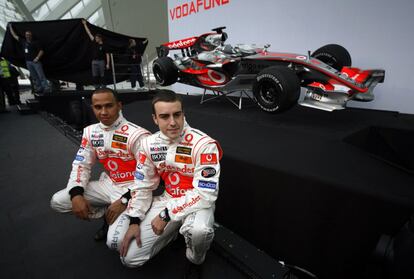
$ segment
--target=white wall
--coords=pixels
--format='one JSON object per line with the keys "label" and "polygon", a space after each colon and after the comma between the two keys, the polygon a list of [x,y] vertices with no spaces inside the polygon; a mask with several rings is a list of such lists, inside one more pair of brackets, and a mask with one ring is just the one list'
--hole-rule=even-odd
{"label": "white wall", "polygon": [[[374,91],[376,98],[373,102],[363,103],[351,101],[348,105],[352,107],[356,107],[414,113],[414,90],[412,86],[414,65],[414,0],[348,0],[344,1],[322,0],[224,0],[227,4],[205,10],[201,7],[197,13],[193,13],[184,17],[172,19],[171,15],[173,8],[187,3],[191,4],[192,0],[168,0],[168,10],[169,32],[170,41],[201,34],[207,32],[212,28],[220,26],[227,26],[228,42],[232,44],[237,43],[244,43],[271,44],[270,50],[285,52],[293,52],[306,54],[308,50],[314,50],[325,44],[332,43],[338,43],[347,48],[351,54],[354,66],[364,68],[384,68],[386,72],[385,82],[378,85]],[[178,85],[177,89],[187,92],[201,92],[193,87],[189,88]],[[194,3],[213,2],[218,0],[193,0]]]}

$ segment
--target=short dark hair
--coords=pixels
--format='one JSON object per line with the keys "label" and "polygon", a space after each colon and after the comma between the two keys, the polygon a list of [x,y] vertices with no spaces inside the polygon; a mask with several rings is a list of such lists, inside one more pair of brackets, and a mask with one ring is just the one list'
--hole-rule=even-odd
{"label": "short dark hair", "polygon": [[184,111],[183,104],[181,97],[173,91],[169,90],[159,90],[155,95],[152,100],[152,110],[153,114],[157,114],[155,112],[155,104],[158,102],[176,102],[176,101],[180,102],[182,110],[183,111]]}
{"label": "short dark hair", "polygon": [[99,88],[94,91],[93,92],[91,96],[91,99],[93,95],[101,93],[111,93],[113,95],[116,102],[119,102],[119,98],[117,93],[113,90],[109,88],[105,87],[103,88]]}

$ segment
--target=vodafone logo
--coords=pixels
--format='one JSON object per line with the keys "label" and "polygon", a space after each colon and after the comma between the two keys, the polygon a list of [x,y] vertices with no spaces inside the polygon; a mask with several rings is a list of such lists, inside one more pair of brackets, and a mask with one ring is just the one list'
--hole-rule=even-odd
{"label": "vodafone logo", "polygon": [[179,48],[183,48],[191,46],[196,40],[196,38],[195,37],[187,39],[177,41],[167,44],[167,47],[171,49]]}
{"label": "vodafone logo", "polygon": [[296,56],[296,59],[303,60],[307,60],[307,57],[305,56]]}
{"label": "vodafone logo", "polygon": [[87,145],[88,144],[88,140],[86,138],[82,138],[81,145],[82,148],[85,148]]}
{"label": "vodafone logo", "polygon": [[217,156],[215,153],[209,153],[207,154],[201,154],[201,159],[200,161],[201,165],[213,165],[218,163]]}
{"label": "vodafone logo", "polygon": [[179,177],[178,173],[170,173],[168,176],[169,180],[171,185],[174,186],[178,185],[180,181],[180,177]]}
{"label": "vodafone logo", "polygon": [[193,135],[191,134],[187,134],[185,137],[185,141],[187,142],[191,142],[193,139]]}
{"label": "vodafone logo", "polygon": [[123,125],[121,128],[121,131],[125,132],[130,128],[126,125]]}
{"label": "vodafone logo", "polygon": [[117,171],[118,167],[118,165],[115,161],[111,160],[110,159],[107,163],[107,167],[112,171]]}
{"label": "vodafone logo", "polygon": [[226,80],[226,76],[223,74],[222,73],[211,70],[210,69],[207,73],[208,77],[213,81],[220,84],[225,82]]}
{"label": "vodafone logo", "polygon": [[202,11],[213,9],[230,3],[230,0],[194,0],[192,1],[188,1],[169,10],[169,12],[171,20],[174,20],[189,16],[193,14],[196,14]]}

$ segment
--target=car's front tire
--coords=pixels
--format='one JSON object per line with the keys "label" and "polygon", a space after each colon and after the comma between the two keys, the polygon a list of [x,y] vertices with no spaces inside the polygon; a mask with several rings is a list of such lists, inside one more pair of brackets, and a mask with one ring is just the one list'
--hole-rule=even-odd
{"label": "car's front tire", "polygon": [[153,62],[153,72],[157,82],[159,84],[162,86],[167,86],[173,84],[177,81],[178,77],[178,69],[175,65],[173,61],[170,57],[160,57]]}
{"label": "car's front tire", "polygon": [[253,93],[259,107],[266,112],[275,113],[286,110],[290,108],[297,103],[297,101],[300,95],[300,81],[295,72],[284,66],[273,66],[263,70],[257,75],[255,83],[253,85]]}
{"label": "car's front tire", "polygon": [[352,61],[351,57],[349,53],[345,48],[340,45],[334,44],[330,44],[323,46],[311,54],[312,57],[322,61],[338,71],[341,71],[344,66],[351,66],[352,62]]}

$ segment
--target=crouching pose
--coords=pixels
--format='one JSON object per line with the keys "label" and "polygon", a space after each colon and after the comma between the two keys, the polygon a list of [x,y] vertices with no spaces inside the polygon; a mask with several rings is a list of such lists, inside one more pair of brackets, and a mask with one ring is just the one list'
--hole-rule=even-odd
{"label": "crouching pose", "polygon": [[[219,162],[222,152],[218,142],[199,130],[190,127],[185,120],[181,99],[173,91],[158,91],[153,100],[153,119],[161,131],[143,139],[139,153],[135,177],[135,188],[131,189],[132,197],[126,210],[109,230],[107,242],[108,246],[119,251],[123,264],[129,267],[141,266],[175,238],[178,231],[183,235],[186,241],[186,257],[192,263],[187,266],[198,266],[203,262],[214,236],[214,216],[215,202],[218,196],[220,167]],[[165,190],[163,194],[153,199],[152,192],[159,184],[161,177],[165,183]]]}
{"label": "crouching pose", "polygon": [[[62,213],[73,212],[75,216],[81,219],[99,218],[103,216],[107,207],[106,218],[110,226],[126,208],[130,196],[129,189],[134,183],[134,174],[136,166],[136,160],[135,155],[138,151],[141,139],[149,135],[148,131],[127,121],[121,114],[121,104],[117,99],[116,94],[110,89],[104,88],[94,91],[92,98],[92,107],[95,114],[100,123],[91,125],[84,129],[81,145],[73,162],[70,177],[66,188],[54,194],[51,200],[51,207],[55,210]],[[99,181],[89,181],[92,166],[97,159],[102,163],[107,172],[101,174]],[[108,225],[104,225],[95,235],[95,240],[105,239]]]}

